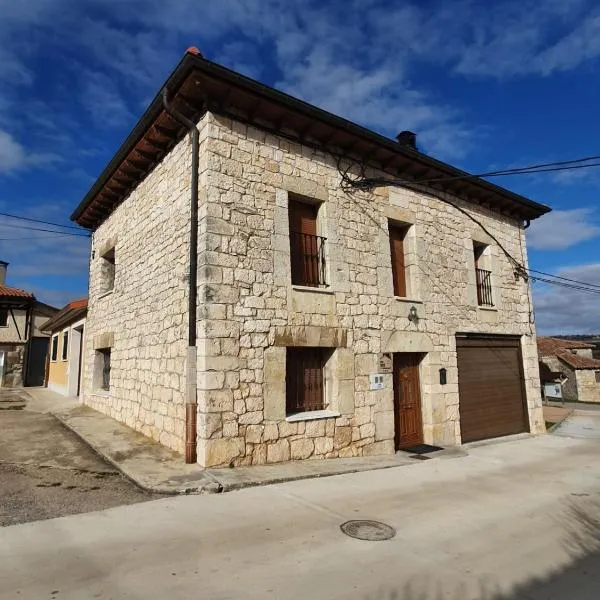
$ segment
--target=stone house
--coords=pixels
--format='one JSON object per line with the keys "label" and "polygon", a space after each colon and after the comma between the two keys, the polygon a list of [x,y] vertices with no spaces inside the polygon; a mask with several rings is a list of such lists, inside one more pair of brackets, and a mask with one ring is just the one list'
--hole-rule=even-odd
{"label": "stone house", "polygon": [[0,387],[13,387],[43,385],[45,373],[46,356],[48,345],[48,336],[40,328],[41,324],[54,314],[57,309],[37,300],[31,292],[5,285],[8,263],[0,260]]}
{"label": "stone house", "polygon": [[[544,432],[527,264],[525,227],[550,209],[418,152],[410,131],[391,140],[215,64],[190,49],[71,218],[93,232],[82,401],[206,466],[259,464],[301,459],[387,454],[423,443],[449,445],[525,431]],[[349,189],[348,180],[359,177],[397,179],[403,186],[376,185],[362,190]]]}
{"label": "stone house", "polygon": [[51,338],[47,361],[48,368],[45,384],[48,389],[63,395],[77,397],[80,393],[82,352],[85,333],[85,319],[87,311],[87,297],[69,302],[52,317],[43,324],[41,329],[50,334]]}
{"label": "stone house", "polygon": [[600,402],[600,360],[593,358],[594,345],[583,342],[566,340],[548,337],[538,337],[538,351],[540,362],[552,371],[561,373],[565,379],[562,384],[563,396],[568,400],[587,402]]}

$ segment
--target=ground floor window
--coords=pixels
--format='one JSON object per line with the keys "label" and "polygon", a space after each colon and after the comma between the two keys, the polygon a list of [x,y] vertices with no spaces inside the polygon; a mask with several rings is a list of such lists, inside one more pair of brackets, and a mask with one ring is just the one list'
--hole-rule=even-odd
{"label": "ground floor window", "polygon": [[105,348],[96,350],[95,365],[95,371],[94,376],[96,388],[106,391],[110,390],[111,353],[111,348]]}
{"label": "ground floor window", "polygon": [[325,409],[324,396],[324,377],[325,353],[322,348],[304,348],[288,347],[286,354],[286,415],[291,415],[303,412],[321,410]]}

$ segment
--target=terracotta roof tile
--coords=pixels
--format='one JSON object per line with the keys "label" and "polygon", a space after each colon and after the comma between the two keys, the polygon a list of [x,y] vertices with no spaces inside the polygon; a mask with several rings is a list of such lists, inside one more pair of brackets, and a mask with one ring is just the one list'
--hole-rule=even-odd
{"label": "terracotta roof tile", "polygon": [[594,345],[582,342],[558,339],[559,338],[545,337],[538,337],[537,339],[538,351],[541,356],[555,356],[570,350],[573,349],[593,349]]}
{"label": "terracotta roof tile", "polygon": [[595,369],[600,370],[600,360],[595,359],[587,357],[566,352],[564,353],[558,354],[558,358],[575,369]]}
{"label": "terracotta roof tile", "polygon": [[29,298],[33,297],[33,294],[24,290],[16,288],[8,287],[9,286],[0,285],[0,296],[18,297]]}

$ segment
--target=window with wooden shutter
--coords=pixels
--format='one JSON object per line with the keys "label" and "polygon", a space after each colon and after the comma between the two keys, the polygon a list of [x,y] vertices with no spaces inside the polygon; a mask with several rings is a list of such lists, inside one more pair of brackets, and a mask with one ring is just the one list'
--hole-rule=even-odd
{"label": "window with wooden shutter", "polygon": [[326,285],[325,272],[325,257],[324,250],[325,238],[317,235],[317,223],[318,205],[290,199],[289,206],[290,249],[292,284],[317,287]]}
{"label": "window with wooden shutter", "polygon": [[324,409],[324,351],[320,348],[298,348],[288,347],[286,354],[286,413],[290,415],[302,412],[320,410]]}
{"label": "window with wooden shutter", "polygon": [[407,293],[406,276],[405,251],[405,237],[409,227],[390,224],[389,228],[390,247],[394,292],[394,296],[406,297]]}

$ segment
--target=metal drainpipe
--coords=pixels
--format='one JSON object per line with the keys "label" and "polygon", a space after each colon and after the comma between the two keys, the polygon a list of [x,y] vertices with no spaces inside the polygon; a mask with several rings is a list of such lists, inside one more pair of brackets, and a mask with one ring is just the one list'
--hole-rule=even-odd
{"label": "metal drainpipe", "polygon": [[199,145],[199,133],[195,123],[171,107],[168,101],[168,91],[166,87],[162,91],[163,105],[168,114],[188,128],[192,138],[192,160],[190,214],[189,274],[188,315],[188,343],[186,367],[186,406],[185,463],[197,463],[197,359],[196,344],[197,332],[196,328],[197,310],[197,275],[198,197]]}

